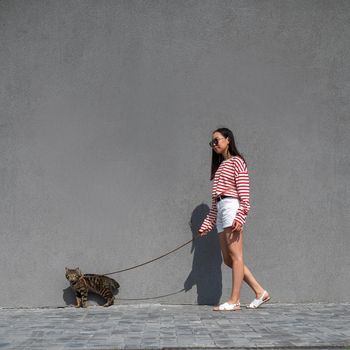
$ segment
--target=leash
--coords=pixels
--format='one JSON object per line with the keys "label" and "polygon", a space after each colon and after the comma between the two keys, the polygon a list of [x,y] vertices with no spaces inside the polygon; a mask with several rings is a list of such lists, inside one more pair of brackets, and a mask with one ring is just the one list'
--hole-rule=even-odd
{"label": "leash", "polygon": [[123,272],[137,268],[143,266],[160,259],[178,250],[197,239],[197,238],[201,237],[199,233],[198,235],[194,237],[190,240],[187,242],[168,252],[160,256],[145,262],[141,264],[136,265],[131,267],[120,270],[115,271],[108,273],[102,275],[106,276],[111,275]]}
{"label": "leash", "polygon": [[178,291],[162,295],[153,297],[137,298],[118,298],[118,300],[125,301],[133,301],[150,300],[160,299],[162,298],[175,295],[181,293],[185,291],[185,288],[182,289]]}

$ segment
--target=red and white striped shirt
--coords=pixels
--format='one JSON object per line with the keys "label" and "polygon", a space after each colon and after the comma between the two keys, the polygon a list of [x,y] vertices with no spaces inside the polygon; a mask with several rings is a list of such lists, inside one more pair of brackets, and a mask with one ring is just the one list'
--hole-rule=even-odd
{"label": "red and white striped shirt", "polygon": [[216,222],[217,210],[216,200],[218,196],[223,195],[234,197],[240,199],[240,204],[236,214],[235,220],[244,225],[250,208],[250,196],[249,177],[246,164],[242,158],[238,156],[235,156],[222,162],[216,172],[214,177],[212,189],[212,206],[209,213],[203,222],[200,229],[209,231],[212,230]]}

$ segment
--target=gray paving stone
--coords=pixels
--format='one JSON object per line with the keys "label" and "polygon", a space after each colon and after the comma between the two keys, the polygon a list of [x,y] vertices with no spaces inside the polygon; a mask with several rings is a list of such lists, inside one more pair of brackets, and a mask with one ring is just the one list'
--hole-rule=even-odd
{"label": "gray paving stone", "polygon": [[285,348],[330,348],[350,346],[350,304],[269,304],[258,310],[243,310],[239,312],[231,312],[215,313],[209,306],[144,304],[140,305],[118,305],[108,308],[93,307],[86,310],[72,308],[58,309],[0,309],[0,349],[13,350],[63,350],[67,349],[96,350],[126,349],[215,348],[235,349],[242,348],[276,349]]}

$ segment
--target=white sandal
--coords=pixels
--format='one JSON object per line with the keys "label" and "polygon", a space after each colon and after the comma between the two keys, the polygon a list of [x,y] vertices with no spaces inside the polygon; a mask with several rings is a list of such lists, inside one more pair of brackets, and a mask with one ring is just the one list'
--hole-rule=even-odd
{"label": "white sandal", "polygon": [[265,289],[261,297],[259,298],[254,299],[248,306],[247,304],[247,308],[255,309],[259,307],[263,304],[267,302],[271,299],[270,296],[268,298],[264,299],[264,298],[267,293],[267,292]]}
{"label": "white sandal", "polygon": [[241,310],[240,305],[240,303],[234,304],[230,304],[226,302],[216,307],[214,307],[213,311],[236,311]]}

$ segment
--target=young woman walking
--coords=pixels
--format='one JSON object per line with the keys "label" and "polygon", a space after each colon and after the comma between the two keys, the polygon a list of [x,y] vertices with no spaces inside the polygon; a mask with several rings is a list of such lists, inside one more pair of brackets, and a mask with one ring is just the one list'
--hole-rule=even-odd
{"label": "young woman walking", "polygon": [[211,181],[213,179],[212,194],[212,203],[210,211],[198,231],[200,235],[205,235],[212,230],[216,223],[224,263],[232,269],[232,290],[228,301],[214,308],[215,311],[233,311],[240,310],[240,293],[243,279],[255,292],[255,299],[246,307],[251,308],[256,308],[271,299],[269,293],[259,284],[243,261],[243,227],[250,208],[249,177],[246,163],[244,159],[237,150],[232,131],[226,128],[219,128],[212,133],[212,141],[209,143],[212,149]]}

